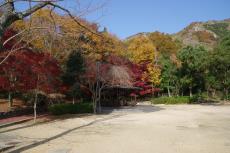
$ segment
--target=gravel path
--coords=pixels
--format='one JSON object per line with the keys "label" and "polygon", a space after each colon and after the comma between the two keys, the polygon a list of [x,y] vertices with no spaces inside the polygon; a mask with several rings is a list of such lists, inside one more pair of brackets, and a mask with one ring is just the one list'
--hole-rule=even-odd
{"label": "gravel path", "polygon": [[61,119],[39,125],[33,126],[28,123],[2,129],[0,129],[0,144],[14,144],[16,147],[7,152],[44,153],[230,153],[230,106],[223,105],[219,106],[205,105],[177,105],[169,106],[159,105],[153,106],[146,104],[140,104],[136,107],[129,107],[122,109],[111,110],[107,109],[106,114],[94,116],[87,116],[81,117],[73,116],[68,119]]}

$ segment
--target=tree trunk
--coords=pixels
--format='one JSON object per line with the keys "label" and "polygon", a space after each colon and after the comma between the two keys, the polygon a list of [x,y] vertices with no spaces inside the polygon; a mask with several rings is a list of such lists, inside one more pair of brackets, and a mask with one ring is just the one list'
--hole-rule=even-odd
{"label": "tree trunk", "polygon": [[171,95],[170,91],[169,86],[167,86],[168,96],[169,97],[171,97]]}
{"label": "tree trunk", "polygon": [[101,113],[101,89],[99,89],[98,98],[98,112]]}
{"label": "tree trunk", "polygon": [[75,97],[73,97],[72,104],[75,104]]}
{"label": "tree trunk", "polygon": [[214,98],[216,94],[216,90],[214,89],[213,88],[212,94],[212,98]]}
{"label": "tree trunk", "polygon": [[190,85],[189,89],[190,97],[192,97],[193,96],[192,91],[192,87]]}
{"label": "tree trunk", "polygon": [[175,94],[178,98],[179,95],[179,91],[180,93],[178,86],[175,86]]}
{"label": "tree trunk", "polygon": [[181,96],[184,96],[184,92],[182,87],[180,88],[181,94]]}
{"label": "tree trunk", "polygon": [[27,10],[26,10],[22,12],[17,12],[15,9],[14,4],[14,0],[4,0],[6,1],[2,3],[6,3],[2,6],[1,7],[3,8],[2,15],[0,17],[0,37],[1,39],[6,29],[12,24],[16,21],[18,20],[22,20],[32,14],[38,10],[39,10],[48,5],[54,5],[53,3],[49,2],[41,2],[35,5]]}
{"label": "tree trunk", "polygon": [[96,90],[94,85],[93,84],[89,84],[89,87],[92,94],[91,97],[93,105],[93,113],[96,114]]}
{"label": "tree trunk", "polygon": [[228,92],[228,88],[226,91],[226,97],[227,101],[229,99],[228,95],[229,97]]}
{"label": "tree trunk", "polygon": [[95,93],[92,93],[92,97],[93,107],[93,113],[96,114],[97,105]]}
{"label": "tree trunk", "polygon": [[153,93],[154,89],[154,85],[152,83],[152,97],[154,97],[154,91]]}
{"label": "tree trunk", "polygon": [[97,110],[97,103],[95,98],[93,101],[93,111],[95,115],[97,113],[96,108]]}
{"label": "tree trunk", "polygon": [[98,112],[101,113],[101,101],[99,99],[98,104]]}
{"label": "tree trunk", "polygon": [[99,96],[100,92],[100,86],[99,88],[100,84],[99,86],[100,82],[99,83],[100,74],[100,69],[99,71],[100,67],[100,63],[98,60],[96,63],[96,108],[97,106],[97,100],[101,101],[100,100],[99,98],[100,94]]}
{"label": "tree trunk", "polygon": [[227,100],[228,100],[228,89],[226,88],[224,88],[224,92],[225,96],[224,99]]}
{"label": "tree trunk", "polygon": [[11,109],[13,105],[13,101],[12,92],[9,92],[8,98],[9,100],[9,108]]}
{"label": "tree trunk", "polygon": [[209,89],[207,89],[207,99],[208,101],[210,97],[209,96]]}
{"label": "tree trunk", "polygon": [[37,110],[36,112],[37,107],[38,95],[37,90],[35,94],[34,108],[34,123],[36,122],[37,114]]}

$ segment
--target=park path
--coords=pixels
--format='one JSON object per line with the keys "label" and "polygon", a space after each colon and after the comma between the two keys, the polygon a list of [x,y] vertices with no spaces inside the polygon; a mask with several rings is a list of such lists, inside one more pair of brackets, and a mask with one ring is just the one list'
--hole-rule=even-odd
{"label": "park path", "polygon": [[160,105],[152,106],[146,103],[133,107],[129,107],[114,110],[106,109],[105,114],[99,115],[80,116],[74,115],[70,116],[46,123],[32,126],[28,123],[21,124],[6,128],[0,129],[0,143],[9,143],[16,145],[7,152],[40,153],[40,152],[47,153],[151,153],[155,152],[160,153],[229,153],[230,147],[230,106],[222,105],[218,106],[210,105]]}

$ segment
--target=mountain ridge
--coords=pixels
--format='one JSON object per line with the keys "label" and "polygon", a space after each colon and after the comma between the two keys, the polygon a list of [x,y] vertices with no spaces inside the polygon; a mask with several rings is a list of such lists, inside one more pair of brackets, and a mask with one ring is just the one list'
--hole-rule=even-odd
{"label": "mountain ridge", "polygon": [[[176,33],[172,34],[167,34],[173,37],[173,39],[175,39],[181,41],[184,46],[189,45],[194,46],[201,45],[207,48],[207,49],[211,49],[215,47],[220,39],[230,32],[230,18],[226,18],[228,19],[220,20],[211,20],[203,22],[193,22],[191,23],[186,27],[180,31]],[[147,36],[147,35],[152,32],[142,32],[135,34],[128,37],[124,40],[128,40],[139,36]]]}

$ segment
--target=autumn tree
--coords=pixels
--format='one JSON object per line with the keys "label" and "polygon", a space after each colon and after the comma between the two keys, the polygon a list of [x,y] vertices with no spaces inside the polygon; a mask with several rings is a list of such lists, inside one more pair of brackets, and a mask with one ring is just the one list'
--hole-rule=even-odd
{"label": "autumn tree", "polygon": [[95,62],[94,60],[87,60],[86,63],[86,67],[87,67],[84,75],[83,76],[84,80],[83,78],[84,84],[86,84],[87,85],[91,93],[92,100],[93,104],[93,109],[95,114],[97,111],[98,105],[99,107],[99,111],[98,109],[99,113],[101,109],[100,107],[100,103],[101,93],[104,88],[108,85],[108,82],[107,82],[109,79],[107,73],[109,68],[109,64],[98,62],[100,61]]}
{"label": "autumn tree", "polygon": [[[2,37],[6,29],[16,21],[21,20],[29,16],[38,10],[48,5],[56,5],[56,4],[49,0],[48,1],[40,2],[32,7],[25,11],[17,12],[15,9],[15,3],[17,3],[13,0],[4,0],[1,4],[1,9],[2,13],[0,19],[0,37]],[[30,2],[29,0],[27,1]]]}
{"label": "autumn tree", "polygon": [[82,43],[79,43],[83,51],[83,52],[86,56],[87,57],[94,60],[102,61],[107,57],[110,55],[114,54],[119,55],[125,50],[124,47],[123,43],[115,36],[111,34],[107,31],[103,31],[99,32],[102,37],[98,37],[98,36],[87,33],[83,35],[83,37],[80,42]]}
{"label": "autumn tree", "polygon": [[[83,45],[89,44],[88,40],[84,41],[89,36],[94,37],[100,40],[102,38],[96,34],[94,36],[91,31],[97,32],[98,28],[96,24],[88,22],[83,19],[75,17],[80,23],[85,25],[84,26],[88,28],[88,30],[83,28],[77,23],[69,16],[56,14],[52,9],[46,8],[45,9],[41,9],[36,12],[32,15],[31,14],[30,20],[25,20],[16,22],[13,26],[16,29],[20,31],[24,29],[29,29],[32,27],[39,27],[38,29],[34,29],[33,32],[29,32],[21,34],[20,38],[22,37],[24,41],[29,42],[38,50],[45,51],[49,53],[63,63],[66,61],[69,55],[75,48],[79,48]],[[86,51],[82,49],[82,54]]]}
{"label": "autumn tree", "polygon": [[[31,68],[31,64],[34,62],[31,59],[31,54],[30,54],[25,50],[21,50],[21,51],[15,54],[10,56],[0,67],[1,73],[0,72],[1,82],[0,81],[1,90],[3,90],[8,91],[9,95],[9,107],[11,108],[13,104],[13,94],[16,92],[24,92],[29,90],[33,88],[34,86],[33,73]],[[1,56],[5,56],[6,53],[7,55],[7,52],[3,52],[5,53],[1,53]]]}
{"label": "autumn tree", "polygon": [[151,87],[155,87],[159,85],[160,85],[161,80],[160,75],[161,77],[161,68],[157,65],[151,64],[153,63],[149,63],[146,65],[146,69],[147,69],[144,73],[142,79],[147,82],[148,82],[153,86]]}
{"label": "autumn tree", "polygon": [[126,42],[128,46],[128,52],[130,52],[130,60],[134,62],[135,63],[139,63],[147,61],[154,61],[154,58],[156,49],[155,47],[148,38],[149,37],[143,36],[140,36],[133,38],[130,40],[129,40]]}
{"label": "autumn tree", "polygon": [[[37,1],[33,1],[34,6],[31,6],[31,1],[29,0],[20,0],[16,1],[12,0],[5,0],[1,3],[0,7],[1,7],[0,27],[0,36],[2,37],[3,34],[6,29],[15,22],[19,20],[22,20],[31,15],[37,11],[47,6],[51,6],[52,7],[57,8],[65,12],[71,17],[75,20],[76,23],[83,27],[85,26],[83,25],[75,19],[67,9],[61,6],[57,3],[59,1],[57,0],[51,0]],[[16,11],[15,6],[19,1],[30,3],[29,7],[27,10],[23,11]]]}
{"label": "autumn tree", "polygon": [[158,86],[160,83],[160,77],[161,71],[159,66],[157,63],[156,58],[157,54],[155,46],[153,44],[147,36],[143,35],[144,36],[138,36],[133,38],[127,42],[126,42],[128,46],[128,52],[130,52],[130,60],[137,64],[141,64],[144,71],[142,75],[142,80],[148,82],[153,86]]}
{"label": "autumn tree", "polygon": [[[40,53],[36,53],[28,49],[24,49],[8,57],[6,61],[0,66],[1,73],[0,74],[0,84],[1,90],[5,90],[9,92],[9,98],[10,106],[12,106],[13,99],[12,94],[15,92],[21,92],[25,93],[33,91],[35,97],[34,104],[34,117],[36,120],[36,111],[38,100],[38,96],[39,92],[43,92],[47,94],[49,93],[58,92],[60,84],[59,78],[60,76],[60,68],[58,63],[53,57],[48,54]],[[0,55],[8,53],[6,51]]]}
{"label": "autumn tree", "polygon": [[[24,48],[25,44],[25,43],[21,42],[17,42],[16,38],[11,40],[11,41],[7,42],[0,52],[0,60],[1,60],[0,64],[0,68],[1,72],[0,75],[2,79],[1,83],[1,90],[4,90],[9,92],[9,107],[11,108],[13,104],[13,97],[14,93],[20,91],[24,91],[29,88],[29,83],[33,84],[33,82],[31,82],[31,77],[32,71],[31,73],[29,65],[30,66],[32,62],[30,59],[31,54],[30,56],[27,52],[29,48]],[[11,37],[15,35],[17,33],[15,30],[11,29],[7,29],[4,34],[2,38],[2,40],[6,40]],[[11,55],[11,52],[8,51],[13,49],[18,48],[21,52],[16,53]]]}
{"label": "autumn tree", "polygon": [[37,115],[36,111],[38,100],[38,95],[40,91],[41,91],[47,94],[50,93],[56,93],[59,91],[60,83],[60,76],[61,70],[59,65],[56,59],[53,58],[50,54],[44,53],[35,53],[32,57],[31,59],[33,59],[34,63],[31,67],[33,73],[33,77],[35,82],[35,85],[33,89],[35,95],[34,108],[34,120],[36,119],[36,115]]}
{"label": "autumn tree", "polygon": [[[66,57],[70,54],[62,51],[70,51],[72,50],[71,46],[76,46],[80,37],[86,32],[90,34],[99,36],[98,32],[95,30],[94,26],[90,24],[81,18],[71,14],[69,10],[61,6],[61,3],[57,0],[32,1],[28,0],[16,0],[18,1],[10,0],[4,0],[0,5],[0,32],[1,48],[3,47],[14,38],[19,38],[18,40],[19,42],[23,41],[27,44],[33,45],[36,50],[43,51],[47,51],[58,59],[63,62],[65,57]],[[5,32],[9,27],[12,27],[18,31],[15,35],[8,39],[4,41],[2,38]],[[26,7],[29,6],[26,10],[16,10],[17,5],[19,2]],[[65,15],[61,15],[55,10],[59,10],[64,11]],[[18,48],[15,48],[10,51],[13,52],[19,50]],[[103,4],[100,6],[99,4],[98,9],[103,6]],[[66,32],[65,29],[72,29]],[[75,37],[72,39],[71,35]],[[90,11],[90,8],[86,9]],[[95,10],[98,8],[93,8]],[[65,36],[67,36],[68,40]],[[72,43],[65,43],[70,42]],[[79,5],[79,3],[76,4]]]}
{"label": "autumn tree", "polygon": [[180,43],[174,40],[173,39],[170,35],[158,32],[152,32],[154,33],[150,33],[148,36],[150,40],[154,45],[156,47],[156,51],[160,53],[157,54],[169,55],[174,54],[176,54],[176,53],[180,47]]}

